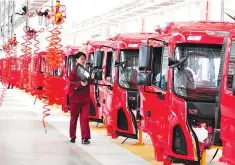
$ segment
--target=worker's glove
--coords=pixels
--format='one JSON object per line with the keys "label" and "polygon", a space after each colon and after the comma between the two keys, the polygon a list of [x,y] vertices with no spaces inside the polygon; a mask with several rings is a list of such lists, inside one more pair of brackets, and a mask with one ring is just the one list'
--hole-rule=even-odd
{"label": "worker's glove", "polygon": [[78,91],[79,90],[78,86],[76,89],[75,87],[75,91]]}
{"label": "worker's glove", "polygon": [[88,84],[88,82],[87,81],[83,82],[82,80],[81,85],[83,86],[87,86]]}

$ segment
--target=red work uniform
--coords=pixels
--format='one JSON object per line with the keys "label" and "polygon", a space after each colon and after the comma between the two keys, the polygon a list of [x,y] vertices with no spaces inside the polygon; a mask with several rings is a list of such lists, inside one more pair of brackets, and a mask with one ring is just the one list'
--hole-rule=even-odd
{"label": "red work uniform", "polygon": [[[82,86],[81,81],[77,75],[75,74],[76,68],[75,66],[74,68],[71,72],[69,78],[70,83],[69,86],[69,91],[70,111],[71,115],[70,124],[70,138],[72,139],[76,139],[76,135],[77,121],[80,113],[80,122],[81,134],[82,140],[85,139],[89,139],[91,138],[90,133],[89,121],[90,103],[90,87],[89,85],[85,86]],[[75,88],[79,88],[82,87],[81,89],[77,90],[75,90]]]}

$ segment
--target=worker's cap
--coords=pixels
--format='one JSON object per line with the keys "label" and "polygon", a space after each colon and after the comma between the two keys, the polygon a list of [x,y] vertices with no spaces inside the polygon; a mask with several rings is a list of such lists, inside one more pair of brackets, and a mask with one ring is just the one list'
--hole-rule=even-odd
{"label": "worker's cap", "polygon": [[55,1],[58,3],[60,3],[60,0]]}
{"label": "worker's cap", "polygon": [[75,59],[77,59],[81,57],[82,56],[84,56],[86,59],[86,54],[82,52],[77,52],[79,53],[75,54]]}

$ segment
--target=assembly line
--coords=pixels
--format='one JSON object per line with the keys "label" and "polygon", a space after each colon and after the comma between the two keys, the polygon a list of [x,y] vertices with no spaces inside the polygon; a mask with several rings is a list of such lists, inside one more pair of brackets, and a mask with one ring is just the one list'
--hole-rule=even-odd
{"label": "assembly line", "polygon": [[[194,165],[221,164],[235,165],[235,70],[235,23],[222,21],[173,21],[155,27],[154,32],[119,33],[114,36],[103,39],[87,40],[81,44],[62,45],[60,36],[62,27],[66,19],[66,6],[57,0],[55,6],[43,6],[36,10],[39,18],[39,24],[46,27],[37,29],[26,24],[23,29],[25,33],[23,37],[24,42],[20,43],[18,39],[18,34],[12,32],[11,36],[3,46],[4,57],[0,58],[0,77],[2,85],[0,99],[0,129],[2,133],[0,140],[0,147],[7,150],[4,158],[4,152],[0,152],[1,163],[8,165],[14,165],[21,161],[25,164],[66,164],[70,165],[81,164],[101,164],[105,165],[116,164],[140,165],[155,164],[171,165],[176,164]],[[45,38],[48,42],[48,46],[42,49],[39,48],[40,36],[48,30],[51,36]],[[17,49],[20,44],[23,54],[19,55]],[[21,152],[20,148],[24,148],[26,146],[30,147]],[[24,14],[28,17],[27,12],[29,7]],[[235,21],[231,15],[227,15]],[[132,145],[136,149],[130,149]],[[9,2],[14,4],[15,0]]]}

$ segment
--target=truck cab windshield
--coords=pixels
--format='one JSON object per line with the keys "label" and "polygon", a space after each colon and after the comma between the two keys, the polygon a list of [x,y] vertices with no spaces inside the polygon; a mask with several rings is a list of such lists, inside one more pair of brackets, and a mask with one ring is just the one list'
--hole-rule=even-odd
{"label": "truck cab windshield", "polygon": [[221,51],[222,45],[199,45],[194,44],[190,45],[178,45],[175,50],[175,57],[179,60],[189,53],[190,53],[187,59],[181,67],[174,68],[174,90],[176,94],[182,97],[189,99],[209,101],[214,101],[216,93],[216,89],[217,85],[219,69],[221,57]]}
{"label": "truck cab windshield", "polygon": [[119,77],[118,81],[121,87],[127,88],[130,89],[137,89],[137,74],[138,62],[139,50],[135,49],[133,51],[133,49],[131,50],[121,50],[120,55],[120,62],[122,62],[126,61],[124,65],[121,67],[119,67]]}

